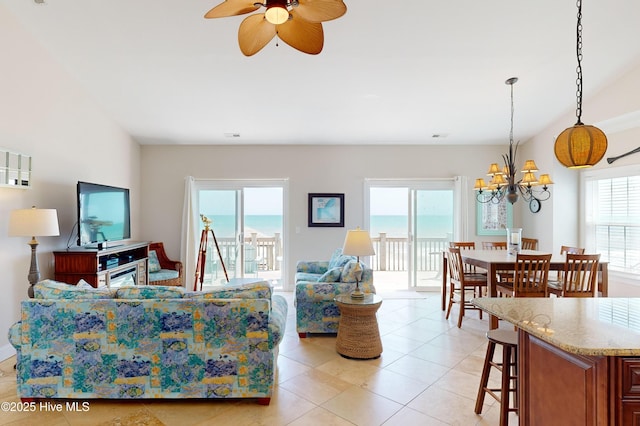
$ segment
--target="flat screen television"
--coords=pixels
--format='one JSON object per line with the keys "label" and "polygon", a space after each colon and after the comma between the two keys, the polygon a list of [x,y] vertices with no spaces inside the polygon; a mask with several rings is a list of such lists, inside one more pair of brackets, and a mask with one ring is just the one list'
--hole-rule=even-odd
{"label": "flat screen television", "polygon": [[77,186],[77,201],[78,245],[90,248],[96,247],[101,249],[108,242],[116,242],[131,238],[130,223],[130,204],[129,189],[78,181]]}

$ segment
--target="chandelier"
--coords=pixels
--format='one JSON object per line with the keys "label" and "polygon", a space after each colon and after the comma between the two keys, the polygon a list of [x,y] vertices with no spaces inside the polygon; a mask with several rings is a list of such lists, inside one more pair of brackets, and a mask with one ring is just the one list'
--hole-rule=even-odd
{"label": "chandelier", "polygon": [[513,99],[513,85],[518,81],[517,77],[506,79],[505,83],[511,87],[511,115],[508,153],[502,155],[505,166],[501,169],[497,163],[491,163],[487,175],[492,178],[487,186],[483,178],[476,179],[474,187],[477,201],[483,203],[491,202],[497,204],[506,198],[509,203],[514,204],[521,196],[526,202],[537,204],[539,210],[539,202],[547,200],[552,196],[547,186],[554,184],[548,174],[541,174],[539,180],[535,174],[539,170],[533,160],[526,160],[522,170],[523,176],[517,179],[516,158],[519,142],[514,144],[513,133],[514,104]]}

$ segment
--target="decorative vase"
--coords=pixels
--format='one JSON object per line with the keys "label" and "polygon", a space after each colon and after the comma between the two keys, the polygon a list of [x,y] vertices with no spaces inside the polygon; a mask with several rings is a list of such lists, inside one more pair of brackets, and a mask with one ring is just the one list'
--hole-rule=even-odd
{"label": "decorative vase", "polygon": [[522,228],[506,228],[507,236],[507,249],[509,255],[516,255],[520,252],[522,245]]}

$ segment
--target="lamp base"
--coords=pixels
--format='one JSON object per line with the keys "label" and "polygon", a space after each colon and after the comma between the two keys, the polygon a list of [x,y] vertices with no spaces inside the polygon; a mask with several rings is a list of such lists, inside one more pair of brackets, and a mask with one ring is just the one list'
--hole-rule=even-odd
{"label": "lamp base", "polygon": [[364,299],[364,294],[361,290],[359,286],[359,282],[356,278],[356,287],[354,291],[350,294],[350,298],[360,300]]}
{"label": "lamp base", "polygon": [[364,299],[364,295],[366,295],[358,289],[355,289],[350,295],[351,299],[360,299],[358,300]]}

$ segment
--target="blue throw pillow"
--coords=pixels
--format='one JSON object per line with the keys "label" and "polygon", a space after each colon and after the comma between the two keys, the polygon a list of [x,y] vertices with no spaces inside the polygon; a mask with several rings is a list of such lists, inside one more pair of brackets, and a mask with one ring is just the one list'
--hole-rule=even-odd
{"label": "blue throw pillow", "polygon": [[341,267],[336,267],[331,269],[330,269],[325,273],[319,277],[318,282],[339,282],[341,277],[342,269]]}
{"label": "blue throw pillow", "polygon": [[157,272],[161,270],[161,266],[155,250],[150,250],[149,253],[148,261],[149,265],[149,272]]}

